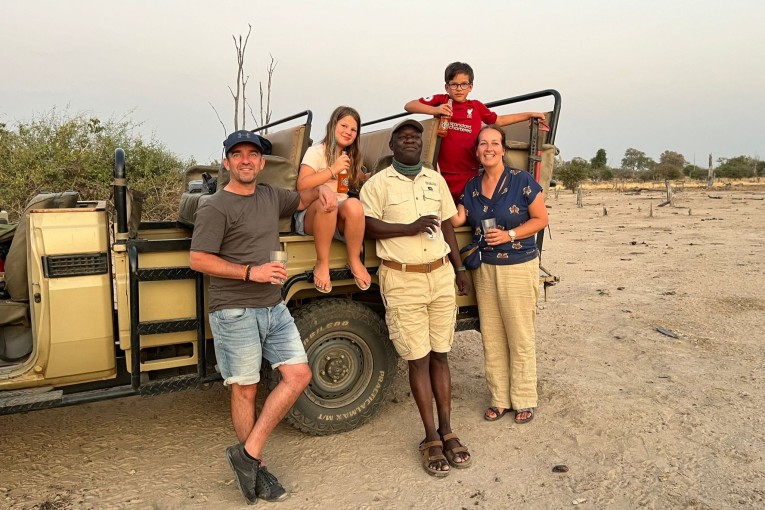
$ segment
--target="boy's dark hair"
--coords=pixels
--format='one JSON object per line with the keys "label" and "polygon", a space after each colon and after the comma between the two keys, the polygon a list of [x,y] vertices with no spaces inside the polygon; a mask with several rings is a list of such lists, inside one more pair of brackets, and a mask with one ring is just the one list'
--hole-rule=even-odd
{"label": "boy's dark hair", "polygon": [[446,67],[445,72],[445,83],[447,83],[454,79],[457,74],[463,73],[468,75],[470,84],[474,82],[474,73],[472,68],[469,64],[462,62],[453,62]]}

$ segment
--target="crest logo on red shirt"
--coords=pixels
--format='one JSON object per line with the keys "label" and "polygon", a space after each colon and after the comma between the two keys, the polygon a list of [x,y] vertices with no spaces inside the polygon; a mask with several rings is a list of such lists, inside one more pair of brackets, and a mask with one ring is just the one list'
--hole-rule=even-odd
{"label": "crest logo on red shirt", "polygon": [[472,119],[473,109],[474,108],[468,108],[467,111],[467,117],[468,119]]}

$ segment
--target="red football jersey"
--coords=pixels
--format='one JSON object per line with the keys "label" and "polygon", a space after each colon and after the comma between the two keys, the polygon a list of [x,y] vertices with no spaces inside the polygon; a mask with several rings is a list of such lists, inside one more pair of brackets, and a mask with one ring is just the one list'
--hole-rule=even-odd
{"label": "red football jersey", "polygon": [[[448,185],[455,202],[459,203],[459,198],[468,180],[477,174],[479,165],[475,152],[475,143],[482,124],[492,124],[496,122],[498,116],[479,101],[469,99],[461,103],[453,102],[452,106],[453,112],[446,137],[442,137],[438,161],[439,168]],[[446,103],[450,97],[446,94],[438,94],[434,96],[418,99],[421,103],[434,106]]]}

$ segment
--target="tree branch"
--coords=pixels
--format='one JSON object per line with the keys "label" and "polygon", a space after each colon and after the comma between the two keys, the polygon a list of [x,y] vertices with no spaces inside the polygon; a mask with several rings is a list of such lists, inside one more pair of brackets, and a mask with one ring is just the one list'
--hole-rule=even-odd
{"label": "tree branch", "polygon": [[226,138],[227,132],[226,128],[217,110],[212,103],[208,101],[208,103],[214,111],[217,117],[219,122],[223,129],[224,140]]}

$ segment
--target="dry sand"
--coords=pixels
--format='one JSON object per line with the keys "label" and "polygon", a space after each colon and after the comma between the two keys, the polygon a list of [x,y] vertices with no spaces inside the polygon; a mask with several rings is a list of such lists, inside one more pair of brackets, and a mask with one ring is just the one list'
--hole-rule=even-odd
{"label": "dry sand", "polygon": [[[459,333],[451,357],[454,391],[453,426],[473,453],[475,466],[436,481],[420,468],[416,447],[423,435],[402,365],[386,404],[370,423],[348,434],[312,438],[280,424],[266,449],[266,460],[293,496],[278,508],[508,508],[525,504],[530,508],[765,508],[763,320],[765,316],[765,191],[734,189],[711,193],[695,189],[676,194],[676,208],[657,208],[662,199],[659,190],[632,196],[605,191],[586,192],[582,209],[575,208],[575,195],[565,192],[549,201],[553,237],[545,242],[544,265],[562,278],[546,303],[540,303],[538,333],[539,409],[532,424],[516,425],[507,417],[492,424],[481,419],[489,397],[483,379],[483,356],[478,332]],[[237,508],[245,506],[222,453],[235,440],[229,423],[227,391],[217,384],[212,389],[147,398],[132,398],[0,418],[0,507],[56,509],[75,508]],[[568,473],[551,472],[558,463],[568,465]],[[657,332],[657,327],[673,331],[678,339]]]}

